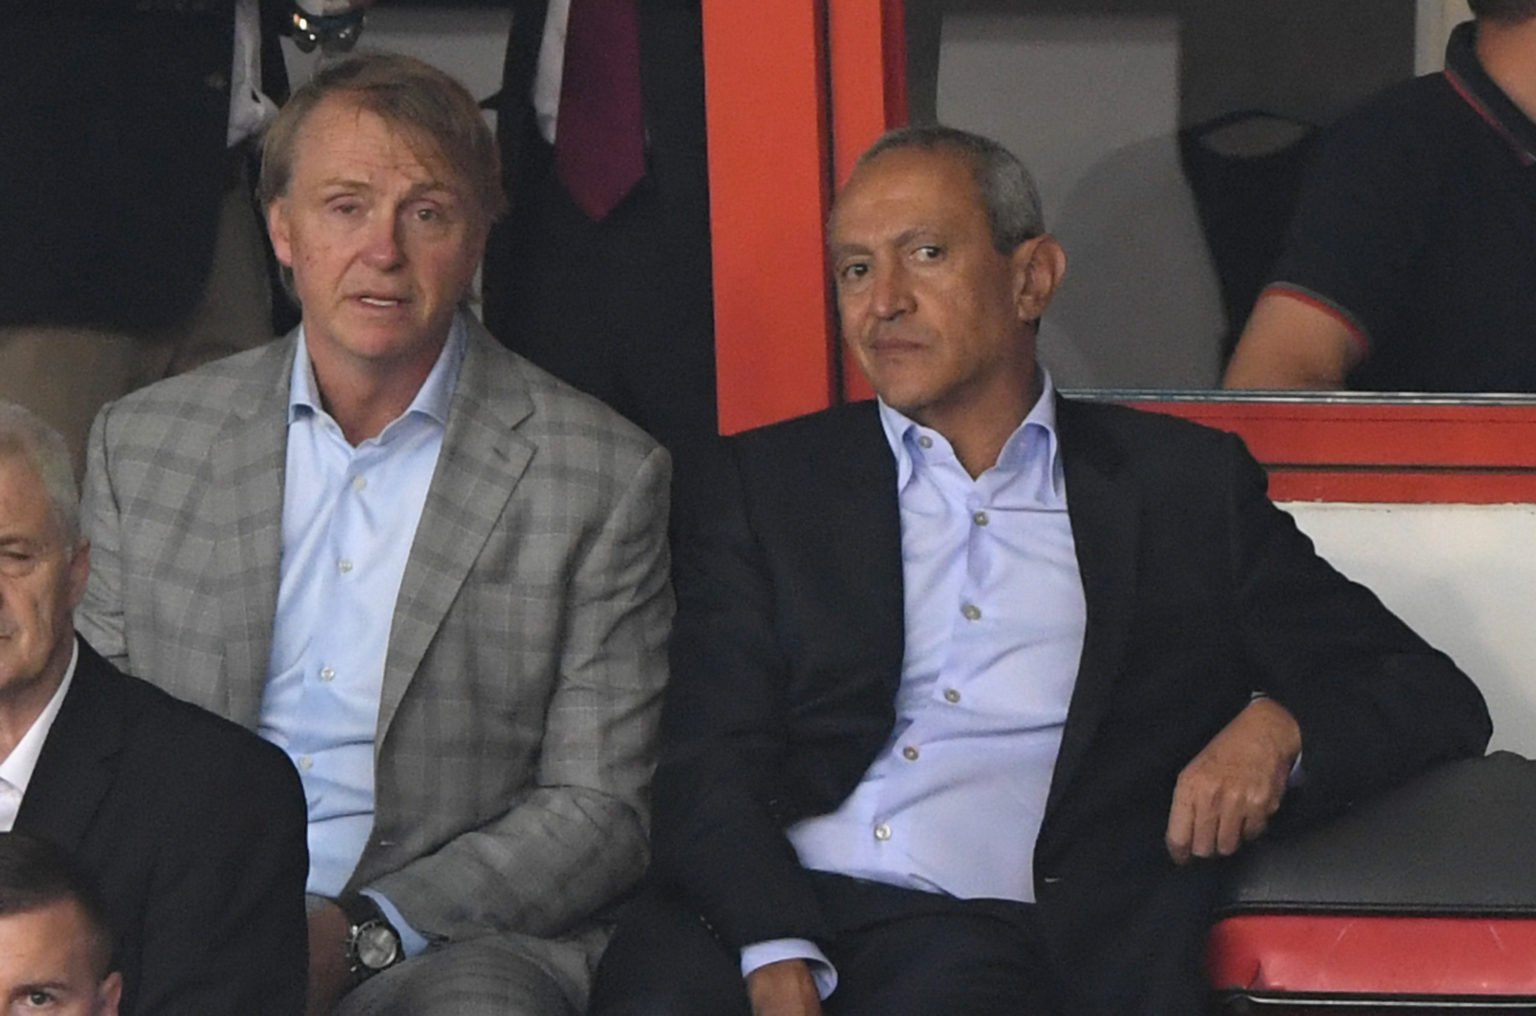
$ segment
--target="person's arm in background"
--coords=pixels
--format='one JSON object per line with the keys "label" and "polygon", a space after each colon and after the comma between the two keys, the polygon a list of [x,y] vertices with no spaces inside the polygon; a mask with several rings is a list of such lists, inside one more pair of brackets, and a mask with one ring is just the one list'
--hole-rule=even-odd
{"label": "person's arm in background", "polygon": [[1364,359],[1365,346],[1360,334],[1352,330],[1339,315],[1280,287],[1273,287],[1260,294],[1222,379],[1222,386],[1227,389],[1341,390],[1348,376]]}

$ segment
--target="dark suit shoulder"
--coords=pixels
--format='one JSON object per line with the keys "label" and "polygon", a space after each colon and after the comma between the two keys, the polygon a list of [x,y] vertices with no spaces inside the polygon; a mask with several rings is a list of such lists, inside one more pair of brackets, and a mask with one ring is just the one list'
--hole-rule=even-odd
{"label": "dark suit shoulder", "polygon": [[1060,398],[1058,402],[1058,429],[1070,471],[1073,461],[1088,456],[1108,472],[1128,470],[1131,475],[1149,475],[1166,484],[1185,476],[1202,480],[1214,462],[1242,461],[1256,466],[1241,439],[1234,434],[1170,415],[1136,409],[1117,404]]}
{"label": "dark suit shoulder", "polygon": [[1115,403],[1091,401],[1074,398],[1058,397],[1058,422],[1061,429],[1079,429],[1091,433],[1095,428],[1106,436],[1111,436],[1129,443],[1192,443],[1197,447],[1204,443],[1213,446],[1230,441],[1232,436],[1224,431],[1168,414],[1138,409]]}
{"label": "dark suit shoulder", "polygon": [[728,439],[729,443],[752,454],[780,448],[800,449],[848,439],[850,435],[867,434],[868,428],[879,428],[877,404],[873,401],[862,401],[841,405],[745,431]]}
{"label": "dark suit shoulder", "polygon": [[292,764],[283,751],[247,729],[114,667],[81,640],[81,654],[71,698],[78,694],[87,700],[83,705],[98,716],[111,717],[123,730],[122,748],[127,755],[145,761],[162,758],[177,769],[177,796],[185,801],[188,785],[247,791],[267,800],[296,795],[302,802],[302,791]]}
{"label": "dark suit shoulder", "polygon": [[96,880],[120,935],[118,957],[124,980],[124,1012],[266,1014],[302,1012],[305,953],[303,893],[307,871],[305,798],[296,771],[282,751],[248,731],[114,668],[82,641],[73,681],[43,747],[16,826],[69,847]]}

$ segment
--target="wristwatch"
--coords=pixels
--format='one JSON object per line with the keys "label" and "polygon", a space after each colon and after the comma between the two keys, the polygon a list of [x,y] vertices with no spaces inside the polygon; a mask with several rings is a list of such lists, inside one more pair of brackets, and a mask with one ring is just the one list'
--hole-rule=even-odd
{"label": "wristwatch", "polygon": [[345,944],[345,953],[353,987],[402,960],[404,956],[399,933],[389,921],[375,900],[364,894],[349,894],[336,900],[348,920],[348,929]]}

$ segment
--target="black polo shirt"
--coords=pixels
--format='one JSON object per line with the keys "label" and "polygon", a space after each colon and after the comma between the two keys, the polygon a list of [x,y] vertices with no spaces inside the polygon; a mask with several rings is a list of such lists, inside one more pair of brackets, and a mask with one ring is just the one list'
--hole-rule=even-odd
{"label": "black polo shirt", "polygon": [[1338,122],[1322,140],[1297,208],[1287,244],[1267,289],[1304,299],[1338,317],[1361,344],[1366,358],[1348,381],[1351,388],[1385,391],[1536,392],[1536,127],[1488,77],[1474,55],[1475,23],[1454,30],[1447,49],[1446,71],[1396,85]]}

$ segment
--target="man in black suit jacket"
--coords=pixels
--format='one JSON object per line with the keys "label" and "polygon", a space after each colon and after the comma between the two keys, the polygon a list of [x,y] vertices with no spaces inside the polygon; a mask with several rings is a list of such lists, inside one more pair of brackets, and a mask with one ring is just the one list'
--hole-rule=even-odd
{"label": "man in black suit jacket", "polygon": [[0,402],[0,828],[25,833],[68,849],[97,883],[119,938],[113,967],[123,975],[123,1014],[277,1016],[303,1012],[307,950],[303,895],[307,866],[305,802],[296,773],[281,751],[245,730],[114,669],[74,634],[72,618],[89,573],[89,545],[79,537],[77,498],[64,439],[26,410]]}
{"label": "man in black suit jacket", "polygon": [[497,131],[510,210],[490,231],[483,276],[485,323],[505,344],[577,387],[594,395],[648,431],[682,461],[716,433],[716,414],[701,9],[700,0],[644,0],[636,5],[645,137],[645,176],[611,212],[596,221],[578,208],[555,175],[554,148],[543,136],[532,94],[550,8],[565,0],[512,0],[513,18],[497,111]]}
{"label": "man in black suit jacket", "polygon": [[[1043,228],[1028,173],[994,142],[945,128],[912,128],[890,134],[863,157],[833,210],[831,249],[844,337],[884,404],[843,407],[733,438],[684,499],[674,547],[679,605],[654,823],[656,887],[620,928],[600,973],[593,1012],[695,1014],[1187,1014],[1202,1011],[1199,951],[1220,859],[1264,831],[1272,815],[1299,821],[1330,813],[1440,760],[1481,752],[1491,731],[1482,696],[1448,659],[1422,642],[1363,588],[1337,574],[1265,494],[1265,476],[1236,438],[1168,418],[1057,398],[1033,356],[1037,323],[1065,270],[1065,255]],[[966,753],[1024,737],[1052,749],[1037,766],[928,784],[935,798],[977,805],[937,828],[927,800],[901,790],[926,765],[966,771],[941,741],[915,737],[939,722]],[[986,499],[1032,461],[1045,463],[1040,508]],[[916,590],[913,569],[944,531],[961,534],[955,561]],[[959,570],[976,600],[944,599],[945,576]],[[1012,599],[1030,606],[988,637],[973,622],[1008,617]],[[966,733],[1001,716],[1006,733],[987,742]],[[1033,826],[1009,799],[1039,794]],[[948,507],[908,502],[923,483]],[[936,672],[912,671],[912,654],[937,662]],[[1000,554],[994,537],[1026,537]]]}

